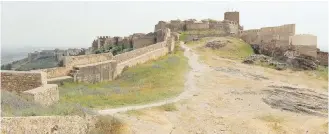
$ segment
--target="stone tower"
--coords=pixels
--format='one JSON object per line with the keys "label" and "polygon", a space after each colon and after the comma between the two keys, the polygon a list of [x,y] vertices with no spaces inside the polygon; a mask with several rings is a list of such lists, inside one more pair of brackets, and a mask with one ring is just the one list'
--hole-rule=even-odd
{"label": "stone tower", "polygon": [[240,25],[239,20],[239,12],[235,11],[233,12],[225,12],[224,15],[224,20],[234,21],[238,23],[238,25]]}

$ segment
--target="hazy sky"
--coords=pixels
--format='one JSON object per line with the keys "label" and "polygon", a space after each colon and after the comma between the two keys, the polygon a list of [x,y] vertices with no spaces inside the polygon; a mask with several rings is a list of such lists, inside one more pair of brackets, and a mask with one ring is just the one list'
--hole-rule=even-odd
{"label": "hazy sky", "polygon": [[290,23],[296,23],[296,33],[310,33],[318,36],[318,47],[322,50],[328,51],[328,6],[327,2],[233,2],[186,2],[188,1],[180,2],[116,2],[112,1],[94,2],[47,2],[2,2],[1,32],[2,42],[2,49],[30,47],[89,47],[96,36],[123,36],[138,32],[146,33],[153,32],[155,24],[160,20],[185,19],[194,18],[198,20],[208,18],[219,20],[223,20],[225,11],[229,9],[233,9],[240,12],[240,23],[247,29],[259,28],[266,26],[275,26]]}

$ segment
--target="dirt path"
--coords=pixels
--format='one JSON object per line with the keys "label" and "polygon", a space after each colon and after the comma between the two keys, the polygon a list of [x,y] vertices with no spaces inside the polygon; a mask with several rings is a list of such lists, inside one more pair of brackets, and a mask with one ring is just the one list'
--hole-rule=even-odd
{"label": "dirt path", "polygon": [[137,110],[142,109],[159,106],[164,105],[169,103],[173,103],[183,99],[186,99],[192,96],[197,90],[196,91],[197,87],[195,85],[194,81],[195,76],[197,76],[201,74],[208,69],[208,70],[210,69],[206,66],[198,62],[198,55],[197,55],[191,51],[191,49],[184,45],[182,41],[181,43],[181,46],[185,49],[184,54],[189,60],[188,59],[188,63],[192,69],[187,75],[186,77],[185,88],[184,92],[182,92],[179,96],[169,99],[158,102],[153,103],[149,104],[132,106],[128,106],[119,108],[108,109],[104,110],[99,110],[98,113],[102,115],[112,115],[116,113],[123,112],[131,110]]}
{"label": "dirt path", "polygon": [[[158,106],[166,102],[127,108],[141,108],[138,114],[134,115],[126,113],[118,113],[114,115],[122,120],[130,126],[131,133],[144,134],[186,134],[184,133],[193,134],[326,134],[328,129],[327,124],[327,105],[328,101],[327,90],[321,89],[327,83],[319,80],[311,79],[295,74],[291,74],[284,72],[268,70],[262,67],[245,65],[235,61],[219,58],[213,58],[213,64],[203,64],[198,62],[196,54],[185,46],[186,50],[184,54],[188,57],[192,70],[187,77],[186,90],[182,95],[167,102],[174,102],[178,110],[171,111],[167,111],[157,108],[151,108],[151,106]],[[105,111],[106,114],[119,112],[127,110],[126,108]]]}

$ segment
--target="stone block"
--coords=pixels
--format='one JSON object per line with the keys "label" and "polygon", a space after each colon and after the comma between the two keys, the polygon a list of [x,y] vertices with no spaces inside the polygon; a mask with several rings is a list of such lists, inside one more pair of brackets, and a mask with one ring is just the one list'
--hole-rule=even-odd
{"label": "stone block", "polygon": [[59,98],[59,94],[58,85],[54,84],[47,84],[40,87],[34,88],[36,89],[28,90],[23,92],[22,97],[28,100],[29,101],[33,101],[44,106],[48,106],[53,104],[57,102],[58,102]]}

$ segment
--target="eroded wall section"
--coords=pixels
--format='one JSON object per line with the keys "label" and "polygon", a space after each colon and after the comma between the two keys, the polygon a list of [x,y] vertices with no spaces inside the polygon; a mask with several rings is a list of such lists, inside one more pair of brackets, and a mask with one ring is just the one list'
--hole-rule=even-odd
{"label": "eroded wall section", "polygon": [[42,85],[47,84],[46,74],[44,72],[38,71],[13,71],[1,70],[1,90],[6,90],[11,92],[13,91],[17,92],[21,92],[39,87]]}

